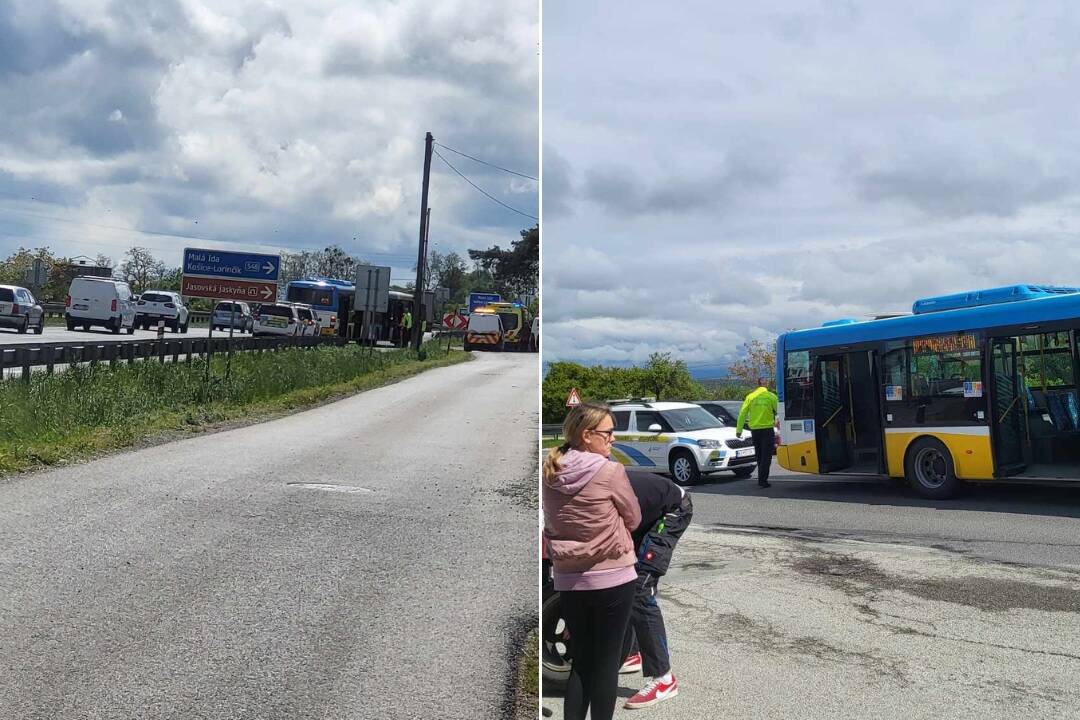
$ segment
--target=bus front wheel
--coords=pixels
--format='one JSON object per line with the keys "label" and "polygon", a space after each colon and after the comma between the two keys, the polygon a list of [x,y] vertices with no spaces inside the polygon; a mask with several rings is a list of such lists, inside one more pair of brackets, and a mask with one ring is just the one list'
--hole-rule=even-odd
{"label": "bus front wheel", "polygon": [[922,497],[932,499],[947,499],[956,495],[960,488],[961,481],[956,476],[954,463],[950,452],[939,440],[929,437],[922,437],[913,442],[907,453],[905,465],[905,474],[910,487]]}

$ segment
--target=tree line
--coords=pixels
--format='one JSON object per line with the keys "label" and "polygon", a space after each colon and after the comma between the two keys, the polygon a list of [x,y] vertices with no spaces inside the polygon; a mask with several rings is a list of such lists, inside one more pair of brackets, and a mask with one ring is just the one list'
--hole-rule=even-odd
{"label": "tree line", "polygon": [[[539,281],[539,228],[535,227],[520,232],[520,238],[512,242],[510,248],[504,250],[498,245],[485,249],[468,249],[468,262],[456,253],[441,254],[435,251],[429,255],[426,288],[447,287],[450,291],[450,306],[465,305],[469,292],[496,292],[509,299],[536,295]],[[43,286],[32,288],[39,299],[45,302],[63,302],[73,277],[87,271],[75,258],[55,254],[47,247],[30,249],[21,247],[0,262],[0,284],[26,285],[26,272],[40,259],[48,269],[48,280]],[[137,295],[150,289],[181,292],[182,268],[169,266],[148,248],[136,246],[127,250],[118,265],[111,257],[101,254],[84,262],[111,271],[113,276],[126,281]],[[336,244],[320,250],[281,253],[279,284],[283,287],[290,281],[316,276],[346,279],[354,279],[357,266],[366,263],[361,257],[350,254]],[[407,283],[402,289],[411,291],[415,283]],[[199,310],[200,303],[194,302],[192,306]]]}

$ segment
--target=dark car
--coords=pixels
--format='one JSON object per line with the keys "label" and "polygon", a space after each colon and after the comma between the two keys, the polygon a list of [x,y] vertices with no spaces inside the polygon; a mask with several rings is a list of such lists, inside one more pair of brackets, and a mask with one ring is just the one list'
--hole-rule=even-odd
{"label": "dark car", "polygon": [[696,404],[702,407],[728,427],[734,427],[742,404],[741,401],[731,401],[705,400],[703,401],[692,401]]}
{"label": "dark car", "polygon": [[[742,401],[734,400],[706,400],[704,401],[692,401],[706,410],[715,417],[729,427],[735,427],[742,404]],[[775,440],[775,445],[779,445],[780,439],[777,433]],[[744,430],[750,430],[744,420]]]}
{"label": "dark car", "polygon": [[0,327],[14,328],[20,333],[25,333],[30,329],[36,334],[42,334],[44,323],[44,313],[42,308],[36,301],[28,289],[22,287],[10,285],[0,285]]}

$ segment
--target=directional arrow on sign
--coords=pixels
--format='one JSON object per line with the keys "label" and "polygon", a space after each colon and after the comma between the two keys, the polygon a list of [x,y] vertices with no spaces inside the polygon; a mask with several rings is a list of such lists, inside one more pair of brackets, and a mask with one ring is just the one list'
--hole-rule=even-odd
{"label": "directional arrow on sign", "polygon": [[272,282],[227,279],[223,278],[207,278],[184,275],[182,279],[182,285],[181,294],[188,297],[196,297],[225,300],[240,300],[252,302],[262,302],[273,301],[277,294],[277,284]]}
{"label": "directional arrow on sign", "polygon": [[275,266],[269,262],[266,262],[263,266],[264,271],[268,274],[273,274],[275,270]]}

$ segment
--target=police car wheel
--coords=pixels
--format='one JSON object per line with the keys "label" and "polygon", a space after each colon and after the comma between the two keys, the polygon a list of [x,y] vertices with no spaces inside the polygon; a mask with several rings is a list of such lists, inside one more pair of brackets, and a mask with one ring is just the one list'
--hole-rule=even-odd
{"label": "police car wheel", "polygon": [[556,592],[544,599],[542,606],[542,626],[543,630],[542,657],[542,671],[545,687],[564,688],[569,677],[572,656],[570,637],[562,611],[560,594]]}
{"label": "police car wheel", "polygon": [[691,485],[699,481],[700,477],[700,471],[695,460],[689,451],[685,450],[677,450],[671,454],[669,461],[669,468],[671,477],[676,484],[683,485]]}

